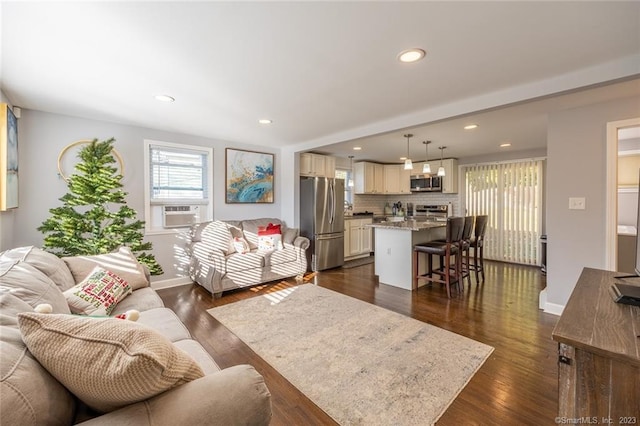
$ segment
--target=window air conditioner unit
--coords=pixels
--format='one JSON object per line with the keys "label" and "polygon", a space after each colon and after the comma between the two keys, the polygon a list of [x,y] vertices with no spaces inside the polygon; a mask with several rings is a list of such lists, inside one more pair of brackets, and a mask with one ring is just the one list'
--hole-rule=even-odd
{"label": "window air conditioner unit", "polygon": [[199,216],[199,205],[168,205],[163,207],[163,227],[166,228],[187,227],[198,222]]}

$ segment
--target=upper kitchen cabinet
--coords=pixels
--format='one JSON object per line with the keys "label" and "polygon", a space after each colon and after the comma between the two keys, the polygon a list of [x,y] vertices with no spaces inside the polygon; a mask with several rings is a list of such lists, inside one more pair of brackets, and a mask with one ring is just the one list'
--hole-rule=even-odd
{"label": "upper kitchen cabinet", "polygon": [[[442,193],[458,193],[458,159],[444,159],[442,162],[442,166],[445,171],[445,175],[442,181]],[[429,161],[432,176],[436,174],[441,164],[440,160]],[[420,163],[420,167],[417,172],[412,174],[422,174],[422,163]]]}
{"label": "upper kitchen cabinet", "polygon": [[384,194],[385,189],[384,184],[385,176],[384,165],[375,163],[365,162],[358,162],[353,165],[354,171],[354,184],[355,194]]}
{"label": "upper kitchen cabinet", "polygon": [[332,178],[335,177],[335,167],[336,161],[334,157],[311,153],[300,153],[300,175],[304,176],[321,177],[328,177]]}
{"label": "upper kitchen cabinet", "polygon": [[412,170],[405,170],[403,165],[384,165],[384,194],[410,194],[410,177]]}

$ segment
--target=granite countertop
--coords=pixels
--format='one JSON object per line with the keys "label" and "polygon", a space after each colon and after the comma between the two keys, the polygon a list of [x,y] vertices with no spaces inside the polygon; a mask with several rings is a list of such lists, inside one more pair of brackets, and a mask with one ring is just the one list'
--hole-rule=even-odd
{"label": "granite countertop", "polygon": [[434,228],[446,227],[446,222],[439,222],[407,220],[408,221],[396,222],[392,222],[374,223],[366,226],[369,226],[375,228],[394,229],[412,231],[417,231],[429,229]]}
{"label": "granite countertop", "polygon": [[344,220],[361,219],[373,218],[374,217],[373,213],[369,214],[360,214],[344,215]]}

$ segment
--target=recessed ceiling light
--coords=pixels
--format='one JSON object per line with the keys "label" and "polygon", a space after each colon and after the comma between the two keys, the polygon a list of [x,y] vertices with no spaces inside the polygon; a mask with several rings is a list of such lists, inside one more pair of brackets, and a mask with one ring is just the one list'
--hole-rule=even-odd
{"label": "recessed ceiling light", "polygon": [[470,130],[478,128],[478,125],[476,124],[471,124],[464,126],[465,131],[466,130]]}
{"label": "recessed ceiling light", "polygon": [[155,99],[162,102],[174,102],[175,100],[175,98],[171,96],[164,94],[160,94],[154,96]]}
{"label": "recessed ceiling light", "polygon": [[356,147],[353,147],[353,150],[357,151],[362,150],[362,147],[358,146],[354,146]]}
{"label": "recessed ceiling light", "polygon": [[272,124],[272,120],[268,119],[260,119],[257,121],[261,124]]}
{"label": "recessed ceiling light", "polygon": [[403,161],[407,159],[407,157],[400,157],[400,161],[401,160]]}
{"label": "recessed ceiling light", "polygon": [[504,143],[500,144],[500,147],[510,147],[511,145],[511,143]]}
{"label": "recessed ceiling light", "polygon": [[412,48],[401,52],[398,56],[398,60],[402,62],[409,63],[418,61],[425,57],[426,53],[423,49],[416,48]]}

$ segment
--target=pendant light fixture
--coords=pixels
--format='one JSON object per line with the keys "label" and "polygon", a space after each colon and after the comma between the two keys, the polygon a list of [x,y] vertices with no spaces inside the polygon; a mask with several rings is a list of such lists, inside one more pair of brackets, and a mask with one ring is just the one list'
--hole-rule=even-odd
{"label": "pendant light fixture", "polygon": [[409,141],[412,136],[413,138],[413,134],[406,134],[403,136],[407,138],[407,155],[404,164],[404,170],[412,170],[413,168],[412,161],[409,156]]}
{"label": "pendant light fixture", "polygon": [[426,153],[425,162],[423,165],[422,173],[427,174],[431,174],[431,170],[430,165],[428,161],[428,145],[432,142],[430,141],[423,141],[423,144],[425,144],[425,149]]}
{"label": "pendant light fixture", "polygon": [[441,163],[439,168],[438,169],[437,176],[444,177],[445,175],[445,170],[443,166],[443,150],[447,147],[445,146],[440,146],[439,148],[441,151]]}
{"label": "pendant light fixture", "polygon": [[347,184],[348,187],[352,187],[354,186],[353,173],[353,160],[354,156],[352,155],[349,156],[350,162],[350,167],[349,178]]}

